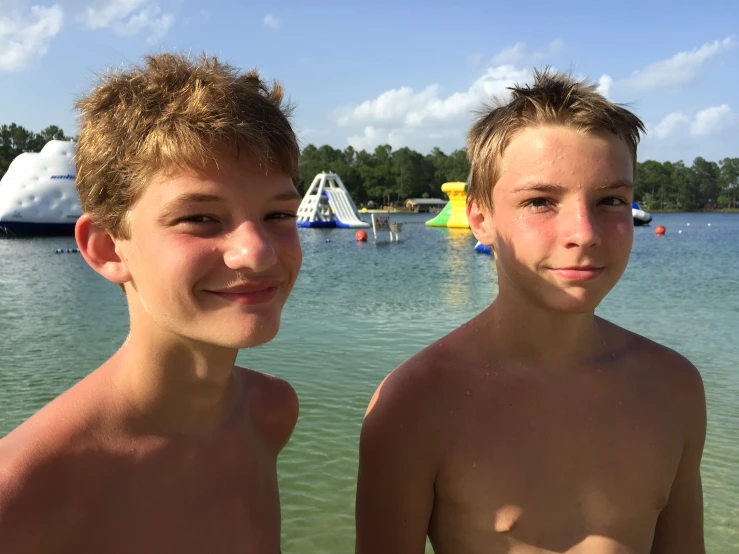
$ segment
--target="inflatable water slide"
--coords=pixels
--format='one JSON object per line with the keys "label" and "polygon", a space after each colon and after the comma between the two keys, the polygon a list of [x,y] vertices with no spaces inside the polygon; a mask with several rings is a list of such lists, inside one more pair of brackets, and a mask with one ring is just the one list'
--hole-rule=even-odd
{"label": "inflatable water slide", "polygon": [[426,226],[437,227],[460,228],[469,228],[469,223],[467,219],[466,210],[467,182],[448,182],[441,185],[441,190],[448,196],[450,200],[442,211],[434,218],[426,222]]}
{"label": "inflatable water slide", "polygon": [[10,236],[37,235],[73,235],[75,224],[82,212],[75,187],[76,171],[74,161],[75,142],[51,140],[37,153],[28,152],[20,154],[12,161],[5,174],[0,181],[0,232]]}
{"label": "inflatable water slide", "polygon": [[297,224],[299,227],[318,228],[336,227],[345,228],[367,228],[371,224],[361,220],[357,208],[338,174],[324,172],[315,176],[299,207]]}

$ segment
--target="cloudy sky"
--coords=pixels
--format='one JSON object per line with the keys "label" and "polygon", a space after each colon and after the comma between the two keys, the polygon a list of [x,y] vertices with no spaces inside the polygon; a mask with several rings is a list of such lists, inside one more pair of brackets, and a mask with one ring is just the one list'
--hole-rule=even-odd
{"label": "cloudy sky", "polygon": [[54,123],[70,134],[77,132],[73,101],[106,68],[137,63],[145,53],[171,51],[194,53],[206,51],[244,69],[258,68],[266,78],[281,80],[297,107],[294,120],[303,144],[372,149],[379,144],[410,147],[425,154],[436,145],[447,152],[463,146],[465,132],[482,100],[493,94],[504,95],[508,86],[529,80],[531,68],[548,65],[596,81],[611,100],[629,105],[646,123],[649,131],[641,146],[640,158],[691,162],[697,155],[712,160],[739,156],[739,3],[733,0],[612,2],[605,7],[594,1],[547,2],[401,1],[376,0],[369,2],[306,0],[231,2],[189,0],[0,0],[0,124],[14,122],[36,131]]}

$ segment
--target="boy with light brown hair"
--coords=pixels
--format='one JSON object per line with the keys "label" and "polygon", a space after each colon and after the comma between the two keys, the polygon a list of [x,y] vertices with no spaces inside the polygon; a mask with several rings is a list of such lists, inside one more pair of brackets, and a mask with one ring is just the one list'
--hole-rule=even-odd
{"label": "boy with light brown hair", "polygon": [[280,548],[280,509],[275,460],[294,430],[299,404],[292,386],[280,379],[234,365],[238,350],[263,344],[278,333],[281,312],[303,261],[295,221],[300,199],[297,189],[299,149],[280,85],[262,82],[257,72],[243,73],[211,56],[195,60],[174,53],[147,57],[143,66],[105,74],[91,93],[80,100],[81,130],[76,150],[77,186],[84,214],[76,224],[76,241],[85,260],[96,272],[124,289],[130,316],[130,333],[121,347],[105,364],[46,406],[0,441],[0,551],[6,553],[278,553]]}
{"label": "boy with light brown hair", "polygon": [[700,374],[693,365],[677,353],[595,316],[595,309],[620,278],[627,265],[633,238],[632,204],[637,145],[644,125],[633,113],[606,100],[590,85],[547,70],[535,72],[533,85],[512,87],[512,99],[484,111],[467,136],[471,167],[467,212],[473,235],[493,250],[498,279],[498,297],[482,313],[402,364],[383,381],[370,402],[361,433],[356,513],[358,554],[422,554],[428,536],[437,554],[535,554],[552,553],[609,554],[704,554],[700,464],[706,429],[705,399]]}

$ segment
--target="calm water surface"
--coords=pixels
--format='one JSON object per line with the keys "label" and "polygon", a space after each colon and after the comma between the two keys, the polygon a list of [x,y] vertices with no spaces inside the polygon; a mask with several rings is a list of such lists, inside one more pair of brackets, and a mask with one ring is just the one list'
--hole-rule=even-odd
{"label": "calm water surface", "polygon": [[[423,215],[394,216],[406,222],[401,244],[356,244],[352,230],[300,230],[305,264],[286,308],[280,335],[270,344],[240,353],[239,363],[284,377],[294,385],[301,399],[301,414],[295,433],[279,462],[283,515],[283,553],[349,553],[353,547],[353,512],[359,428],[368,400],[384,376],[405,359],[482,310],[496,295],[496,276],[490,257],[472,252],[475,241],[469,231],[426,228]],[[707,549],[710,554],[734,554],[739,551],[739,341],[739,214],[656,214],[651,228],[636,228],[634,250],[624,278],[599,309],[600,315],[683,353],[702,371],[707,395],[709,423],[703,466]],[[127,333],[127,312],[120,290],[94,273],[78,254],[54,255],[54,248],[75,246],[72,238],[0,241],[0,316],[0,437],[4,435],[35,411],[100,364],[116,350]],[[667,226],[665,237],[654,236],[655,225]]]}

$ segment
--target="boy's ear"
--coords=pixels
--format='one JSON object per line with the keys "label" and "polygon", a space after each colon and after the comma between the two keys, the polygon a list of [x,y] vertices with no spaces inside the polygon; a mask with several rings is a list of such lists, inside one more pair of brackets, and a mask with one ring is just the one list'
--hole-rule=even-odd
{"label": "boy's ear", "polygon": [[75,227],[75,237],[80,252],[88,264],[98,273],[113,283],[122,284],[131,280],[131,276],[126,263],[120,256],[116,248],[116,241],[107,230],[95,224],[86,212],[78,220]]}
{"label": "boy's ear", "polygon": [[469,224],[474,236],[483,244],[487,246],[492,246],[495,241],[495,236],[492,219],[492,213],[481,207],[474,199],[467,202],[466,210]]}

